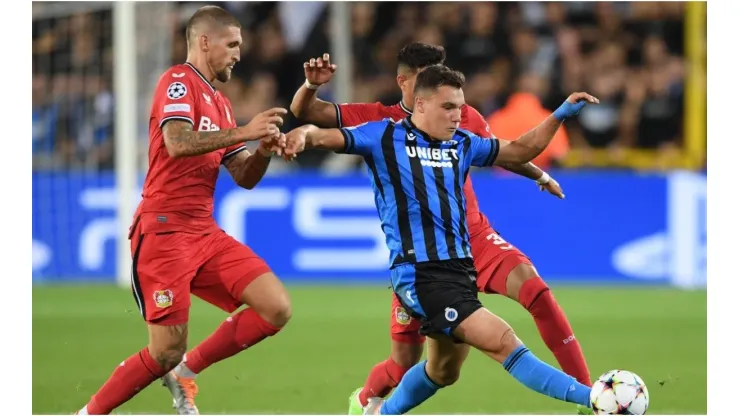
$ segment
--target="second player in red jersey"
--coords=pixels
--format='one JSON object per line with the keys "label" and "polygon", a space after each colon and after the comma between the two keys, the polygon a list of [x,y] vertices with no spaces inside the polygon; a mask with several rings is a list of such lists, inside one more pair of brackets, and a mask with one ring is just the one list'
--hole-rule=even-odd
{"label": "second player in red jersey", "polygon": [[[129,232],[132,257],[132,288],[136,303],[148,326],[149,345],[120,364],[79,414],[108,414],[161,376],[173,396],[178,414],[197,414],[195,376],[210,365],[234,355],[276,333],[286,324],[290,316],[290,303],[286,290],[264,261],[249,248],[220,230],[213,217],[213,194],[220,166],[224,165],[238,185],[251,189],[264,175],[272,154],[285,137],[278,131],[287,110],[276,108],[259,114],[246,126],[237,127],[230,101],[214,87],[213,81],[228,82],[233,66],[240,60],[241,26],[233,16],[221,8],[208,6],[196,10],[187,25],[188,54],[186,63],[174,66],[161,75],[154,93],[149,124],[149,165],[142,196]],[[186,354],[191,293],[227,312],[233,312],[244,304],[250,306],[228,318],[212,335]],[[259,141],[260,145],[254,155],[246,149],[245,141]]]}
{"label": "second player in red jersey", "polygon": [[[543,339],[553,353],[564,371],[586,385],[590,385],[590,375],[581,349],[565,316],[546,284],[538,274],[528,257],[498,234],[491,226],[485,215],[480,212],[470,177],[467,177],[464,189],[467,205],[467,217],[470,233],[473,256],[478,275],[477,285],[480,292],[501,294],[517,301],[531,313]],[[399,121],[411,114],[408,103],[413,103],[413,92],[417,73],[427,66],[444,63],[445,51],[440,47],[415,42],[406,46],[399,52],[397,81],[403,97],[400,103],[388,106],[378,103],[335,104],[319,100],[315,95],[319,87],[330,80],[337,67],[330,62],[328,54],[303,64],[307,82],[295,93],[290,109],[300,119],[324,127],[345,127],[388,118]],[[354,392],[350,400],[350,414],[360,413],[370,397],[384,397],[399,383],[404,373],[421,359],[425,338],[418,333],[420,323],[409,315],[393,295],[390,315],[392,344],[391,357],[373,367],[364,386]],[[531,164],[504,167],[508,170],[537,181],[552,194],[562,198],[562,191],[554,179]],[[489,127],[479,112],[469,105],[464,105],[460,127],[483,137],[492,137]],[[436,369],[434,374],[428,375],[436,380],[447,380],[455,377],[456,363],[450,363],[449,367]],[[536,134],[536,129],[527,134]]]}

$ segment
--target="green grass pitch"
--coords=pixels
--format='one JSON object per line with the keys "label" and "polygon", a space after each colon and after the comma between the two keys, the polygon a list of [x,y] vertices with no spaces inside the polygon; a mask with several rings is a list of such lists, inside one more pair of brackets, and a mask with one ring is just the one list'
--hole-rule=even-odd
{"label": "green grass pitch", "polygon": [[[362,385],[371,366],[389,355],[388,323],[390,291],[382,287],[289,286],[293,303],[293,319],[283,332],[232,358],[212,366],[199,377],[198,405],[204,414],[346,414],[348,393]],[[689,292],[660,288],[592,288],[554,287],[554,292],[569,317],[585,352],[593,378],[615,367],[634,371],[646,381],[651,398],[649,414],[707,414],[707,320],[705,291]],[[146,345],[146,331],[129,291],[109,286],[36,286],[33,290],[33,414],[70,414],[82,406],[122,360]],[[575,406],[532,393],[513,379],[497,364],[474,350],[465,366],[458,384],[442,390],[412,413],[417,414],[483,413],[492,414],[575,414]],[[545,362],[558,365],[541,340],[530,317],[518,304],[499,296],[482,296],[483,303],[510,323],[527,346]],[[173,414],[168,393],[157,381],[115,412]],[[227,315],[194,297],[190,323],[190,346],[205,338]]]}

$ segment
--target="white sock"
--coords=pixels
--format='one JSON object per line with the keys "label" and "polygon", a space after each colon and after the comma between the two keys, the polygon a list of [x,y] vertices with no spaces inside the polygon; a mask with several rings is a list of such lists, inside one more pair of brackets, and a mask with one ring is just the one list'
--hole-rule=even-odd
{"label": "white sock", "polygon": [[87,410],[87,406],[85,405],[78,413],[78,415],[87,415],[89,414]]}

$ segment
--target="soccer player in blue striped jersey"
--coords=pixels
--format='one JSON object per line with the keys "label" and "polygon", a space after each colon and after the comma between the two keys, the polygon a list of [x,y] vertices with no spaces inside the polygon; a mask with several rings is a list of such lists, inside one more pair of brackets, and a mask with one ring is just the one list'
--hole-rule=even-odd
{"label": "soccer player in blue striped jersey", "polygon": [[408,371],[387,401],[376,398],[370,399],[365,414],[404,414],[428,399],[439,389],[456,382],[457,374],[438,377],[435,371],[444,361],[457,363],[459,369],[472,346],[502,364],[510,374],[530,389],[560,400],[589,406],[589,387],[535,357],[516,336],[508,324],[482,306],[477,297],[476,272],[472,259],[465,215],[465,198],[462,188],[471,166],[485,167],[495,164],[524,164],[544,150],[565,118],[575,115],[588,103],[598,103],[597,99],[585,93],[574,93],[539,128],[537,134],[527,135],[516,141],[483,138],[459,128],[461,108],[465,103],[463,91],[464,75],[441,65],[432,65],[419,73],[414,90],[415,99],[413,115],[399,122],[385,120],[342,129],[320,129],[309,124],[287,133],[285,154],[289,158],[306,148],[319,148],[363,156],[368,168],[382,227],[390,253],[391,282],[395,294],[408,311],[422,321],[421,333],[428,335],[428,358]]}

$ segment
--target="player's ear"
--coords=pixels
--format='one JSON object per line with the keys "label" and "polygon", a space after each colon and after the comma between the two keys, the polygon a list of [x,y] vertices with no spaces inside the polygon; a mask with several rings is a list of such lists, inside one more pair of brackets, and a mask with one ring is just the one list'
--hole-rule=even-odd
{"label": "player's ear", "polygon": [[398,74],[397,77],[397,84],[400,89],[403,90],[404,86],[404,84],[407,80],[407,79],[404,75]]}
{"label": "player's ear", "polygon": [[208,52],[210,47],[209,42],[208,36],[204,34],[203,34],[199,36],[199,43],[202,51],[204,52]]}
{"label": "player's ear", "polygon": [[421,97],[417,96],[415,96],[414,99],[414,108],[415,110],[418,109],[420,113],[424,113],[424,101]]}

